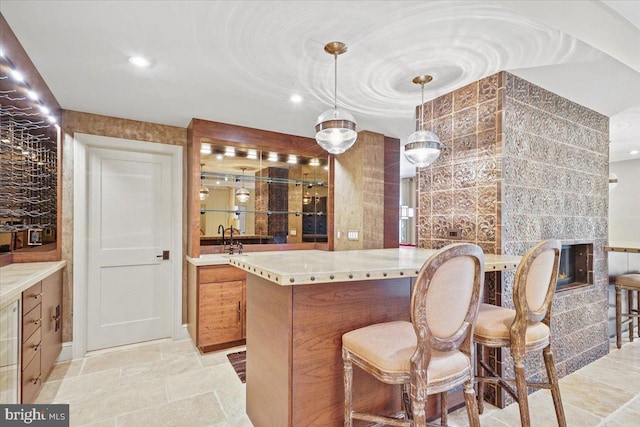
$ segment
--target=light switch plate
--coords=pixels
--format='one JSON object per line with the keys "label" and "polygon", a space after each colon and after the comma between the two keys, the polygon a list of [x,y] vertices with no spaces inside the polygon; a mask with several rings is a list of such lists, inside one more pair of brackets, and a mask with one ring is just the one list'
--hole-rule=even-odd
{"label": "light switch plate", "polygon": [[292,236],[296,236],[297,234],[297,230],[295,229],[291,229],[290,231],[290,235]]}
{"label": "light switch plate", "polygon": [[349,230],[348,233],[348,240],[356,241],[358,240],[359,232],[356,230]]}

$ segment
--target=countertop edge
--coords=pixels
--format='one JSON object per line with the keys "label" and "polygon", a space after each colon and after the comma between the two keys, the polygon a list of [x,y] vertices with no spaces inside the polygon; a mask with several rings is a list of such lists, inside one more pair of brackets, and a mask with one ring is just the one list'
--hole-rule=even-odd
{"label": "countertop edge", "polygon": [[[25,290],[54,273],[66,267],[67,262],[63,260],[62,261],[44,262],[41,264],[48,264],[36,273],[28,275],[26,278],[4,292],[0,296],[0,310],[20,299],[21,293]],[[8,267],[18,265],[16,264],[10,264],[1,268],[0,269],[0,276],[3,269]],[[35,263],[23,263],[26,265]]]}

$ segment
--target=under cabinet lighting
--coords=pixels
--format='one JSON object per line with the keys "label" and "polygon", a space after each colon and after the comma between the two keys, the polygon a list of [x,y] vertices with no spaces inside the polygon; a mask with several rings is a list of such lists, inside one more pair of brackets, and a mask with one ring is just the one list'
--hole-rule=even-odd
{"label": "under cabinet lighting", "polygon": [[288,157],[287,163],[292,164],[297,164],[297,156],[292,154],[291,153]]}
{"label": "under cabinet lighting", "polygon": [[278,160],[278,154],[274,152],[270,152],[269,156],[267,160],[273,162],[277,162]]}
{"label": "under cabinet lighting", "polygon": [[309,165],[312,166],[319,166],[320,164],[320,163],[319,159],[315,158],[309,161]]}
{"label": "under cabinet lighting", "polygon": [[255,149],[249,149],[248,151],[247,158],[250,159],[257,159],[257,150]]}
{"label": "under cabinet lighting", "polygon": [[235,148],[233,147],[227,147],[226,146],[224,155],[230,157],[235,157]]}
{"label": "under cabinet lighting", "polygon": [[212,149],[210,144],[204,143],[201,146],[200,154],[210,154],[212,153]]}

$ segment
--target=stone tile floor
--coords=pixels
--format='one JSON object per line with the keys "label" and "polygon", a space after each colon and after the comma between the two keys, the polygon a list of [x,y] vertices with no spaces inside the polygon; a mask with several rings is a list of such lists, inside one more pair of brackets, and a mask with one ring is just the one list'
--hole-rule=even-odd
{"label": "stone tile floor", "polygon": [[[189,340],[178,341],[164,340],[89,353],[86,358],[57,364],[40,394],[37,403],[70,403],[71,426],[159,426],[194,427],[198,426],[237,427],[252,425],[245,413],[245,385],[241,383],[225,355],[243,348],[234,348],[201,355]],[[627,343],[619,350],[612,345],[610,354],[560,380],[561,391],[568,425],[584,427],[592,426],[621,427],[640,425],[640,338],[631,343]],[[543,390],[529,396],[532,426],[544,427],[557,425],[550,392]],[[519,426],[519,414],[517,405],[511,405],[502,410],[488,406],[481,418],[481,425],[491,427]],[[449,415],[450,426],[468,426],[465,408]]]}

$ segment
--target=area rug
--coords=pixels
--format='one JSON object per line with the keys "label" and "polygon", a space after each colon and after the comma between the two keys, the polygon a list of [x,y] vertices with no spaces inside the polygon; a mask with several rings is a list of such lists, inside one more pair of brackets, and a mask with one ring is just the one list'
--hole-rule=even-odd
{"label": "area rug", "polygon": [[246,383],[246,351],[241,351],[239,352],[227,354],[228,359],[242,383]]}

